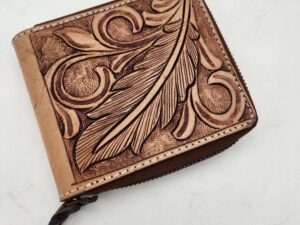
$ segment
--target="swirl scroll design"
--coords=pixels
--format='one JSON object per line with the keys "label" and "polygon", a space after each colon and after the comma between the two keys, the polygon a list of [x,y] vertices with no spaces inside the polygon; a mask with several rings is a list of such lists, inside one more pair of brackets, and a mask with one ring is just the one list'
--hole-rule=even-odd
{"label": "swirl scroll design", "polygon": [[[95,163],[114,157],[129,148],[136,154],[140,152],[143,144],[159,123],[161,129],[167,128],[174,119],[175,114],[181,113],[180,118],[172,134],[178,140],[187,140],[195,130],[197,118],[206,124],[214,128],[221,129],[239,121],[245,111],[245,100],[240,91],[233,74],[223,69],[223,62],[211,52],[199,30],[195,17],[192,0],[151,0],[151,9],[141,13],[129,6],[122,6],[94,16],[91,25],[92,33],[80,28],[68,27],[55,31],[56,35],[68,45],[78,52],[59,60],[51,67],[46,76],[46,82],[51,94],[55,109],[64,122],[64,138],[69,139],[76,137],[75,156],[77,164],[82,173]],[[65,86],[65,78],[68,70],[77,64],[85,60],[94,59],[108,57],[110,64],[96,67],[92,70],[97,76],[98,86],[86,95],[75,96]],[[201,99],[198,85],[202,70],[207,70],[210,74],[207,85],[220,85],[228,91],[231,97],[230,107],[224,113],[215,113],[208,109]],[[127,21],[126,26],[130,28],[130,32],[120,38],[116,37],[109,28],[114,21],[120,19]],[[86,117],[93,121],[85,128],[79,134],[81,123],[76,110],[87,109]],[[178,104],[182,104],[182,111],[178,112]],[[89,75],[90,71],[80,76]]]}

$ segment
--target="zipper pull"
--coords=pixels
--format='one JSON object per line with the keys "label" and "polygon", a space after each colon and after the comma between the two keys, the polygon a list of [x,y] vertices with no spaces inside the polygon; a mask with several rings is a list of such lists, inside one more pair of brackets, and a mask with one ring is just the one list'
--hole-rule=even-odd
{"label": "zipper pull", "polygon": [[98,197],[99,196],[95,195],[93,196],[77,197],[75,198],[64,202],[62,205],[52,217],[48,225],[62,225],[67,219],[71,214],[75,213],[81,209],[81,207],[97,201]]}

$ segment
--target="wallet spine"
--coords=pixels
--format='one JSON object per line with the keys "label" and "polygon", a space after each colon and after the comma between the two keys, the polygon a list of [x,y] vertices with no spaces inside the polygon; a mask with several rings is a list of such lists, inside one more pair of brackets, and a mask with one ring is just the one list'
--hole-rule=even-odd
{"label": "wallet spine", "polygon": [[42,134],[48,157],[56,183],[59,194],[69,190],[71,184],[75,182],[72,171],[70,167],[63,140],[62,139],[58,125],[56,121],[56,116],[42,75],[40,71],[39,65],[30,40],[30,35],[26,34],[13,39],[13,43],[24,77],[25,81],[31,100],[38,122]]}

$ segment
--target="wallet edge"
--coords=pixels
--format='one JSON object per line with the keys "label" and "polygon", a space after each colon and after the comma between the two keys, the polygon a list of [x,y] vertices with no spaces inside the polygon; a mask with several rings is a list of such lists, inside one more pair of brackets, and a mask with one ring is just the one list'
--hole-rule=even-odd
{"label": "wallet edge", "polygon": [[59,195],[60,201],[64,201],[72,198],[96,188],[107,184],[113,181],[121,178],[151,166],[187,152],[191,151],[215,141],[219,140],[222,138],[227,137],[231,135],[254,127],[256,120],[250,119],[227,128],[203,138],[197,140],[184,145],[164,152],[137,163],[115,171],[79,184],[78,185],[74,185],[72,189],[66,192]]}

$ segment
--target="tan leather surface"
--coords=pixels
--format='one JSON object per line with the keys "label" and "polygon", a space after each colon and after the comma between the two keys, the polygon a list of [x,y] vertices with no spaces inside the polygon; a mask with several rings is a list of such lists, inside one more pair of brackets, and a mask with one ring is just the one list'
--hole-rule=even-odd
{"label": "tan leather surface", "polygon": [[24,35],[18,41],[14,43],[24,76],[31,99],[39,124],[41,130],[51,166],[59,191],[66,191],[70,189],[70,184],[74,183],[74,180],[65,149],[65,146],[57,123],[56,122],[55,113],[41,74],[39,68],[35,55],[33,51],[29,37]]}
{"label": "tan leather surface", "polygon": [[228,51],[203,1],[195,0],[133,0],[129,1],[118,1],[57,20],[45,23],[23,32],[15,37],[14,43],[39,122],[60,195],[60,200],[64,200],[165,160],[253,126],[257,118],[254,106],[241,80],[239,72]]}

